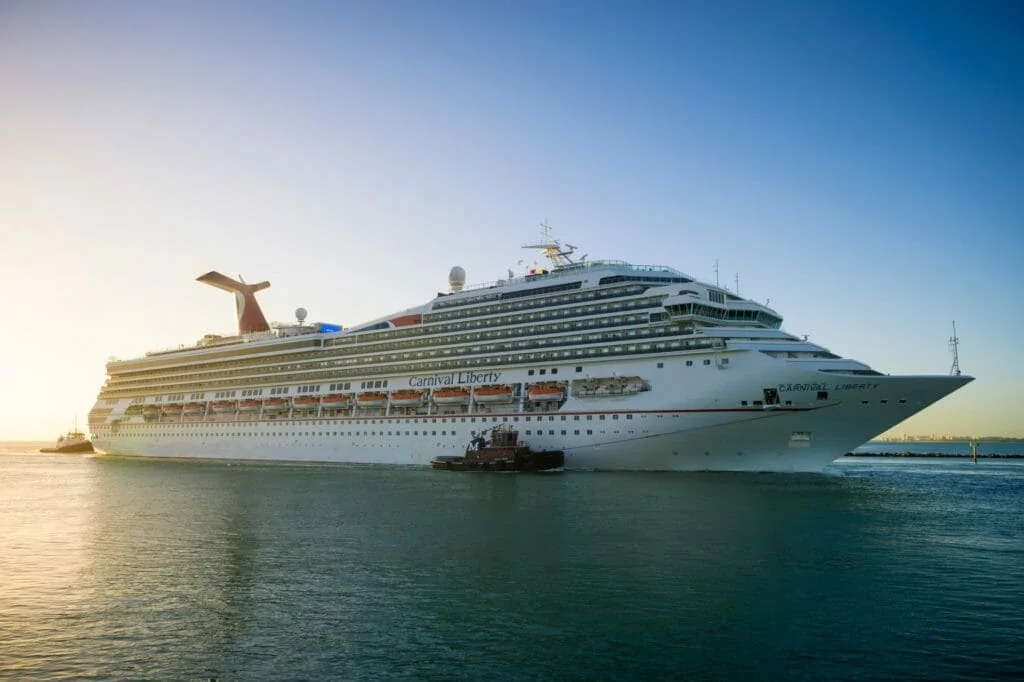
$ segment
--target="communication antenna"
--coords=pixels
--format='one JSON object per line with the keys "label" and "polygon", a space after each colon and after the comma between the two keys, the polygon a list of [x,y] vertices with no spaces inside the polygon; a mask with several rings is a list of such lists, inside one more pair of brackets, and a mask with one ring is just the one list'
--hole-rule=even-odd
{"label": "communication antenna", "polygon": [[739,276],[737,272],[735,275],[735,292],[738,297],[740,293],[739,288]]}
{"label": "communication antenna", "polygon": [[715,283],[716,287],[719,286],[719,263],[718,259],[716,259],[714,267]]}
{"label": "communication antenna", "polygon": [[522,248],[529,249],[539,249],[551,262],[555,268],[561,268],[576,264],[571,255],[576,251],[577,247],[568,243],[563,246],[560,240],[552,237],[551,232],[551,227],[545,218],[545,222],[541,223],[542,233],[540,241],[532,243],[524,244]]}
{"label": "communication antenna", "polygon": [[950,374],[958,377],[961,373],[959,364],[958,351],[959,339],[957,335],[955,321],[954,319],[953,324],[953,335],[950,337],[948,345],[953,357]]}

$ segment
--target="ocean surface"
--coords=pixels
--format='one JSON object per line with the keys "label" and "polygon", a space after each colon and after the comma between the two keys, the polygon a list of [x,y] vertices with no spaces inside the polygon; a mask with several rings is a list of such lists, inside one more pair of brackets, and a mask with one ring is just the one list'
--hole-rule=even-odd
{"label": "ocean surface", "polygon": [[1024,679],[1024,460],[846,457],[822,475],[614,473],[486,474],[388,468],[153,461],[34,453],[39,444],[6,444],[0,451],[0,678],[23,680],[579,680]]}

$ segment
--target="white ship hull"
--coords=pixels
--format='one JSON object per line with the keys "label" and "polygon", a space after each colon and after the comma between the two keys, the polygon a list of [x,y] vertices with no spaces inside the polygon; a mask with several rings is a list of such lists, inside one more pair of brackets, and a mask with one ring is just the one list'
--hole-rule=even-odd
{"label": "white ship hull", "polygon": [[[350,416],[218,415],[212,420],[147,423],[141,416],[122,420],[114,415],[94,429],[93,444],[99,452],[126,456],[426,466],[437,455],[461,454],[474,433],[498,423],[509,423],[519,430],[521,440],[536,450],[564,450],[568,469],[597,470],[814,472],[970,381],[968,376],[859,376],[811,371],[751,350],[725,353],[651,356],[642,359],[589,363],[577,374],[572,365],[561,367],[560,377],[567,383],[584,377],[639,376],[650,382],[651,390],[626,396],[579,398],[570,396],[558,409],[537,413],[531,400],[499,405],[446,406],[439,414],[357,414]],[[535,379],[519,368],[496,369],[504,382],[525,384]],[[765,387],[778,390],[779,405],[759,405]],[[415,383],[412,377],[394,377],[391,386]]]}

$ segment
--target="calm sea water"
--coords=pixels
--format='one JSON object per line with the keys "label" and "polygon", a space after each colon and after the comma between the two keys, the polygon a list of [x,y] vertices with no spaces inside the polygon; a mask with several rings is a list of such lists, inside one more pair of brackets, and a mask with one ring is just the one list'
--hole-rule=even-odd
{"label": "calm sea water", "polygon": [[418,679],[517,680],[554,679],[988,679],[1024,677],[1024,460],[938,460],[846,458],[822,475],[564,473],[551,475],[481,474],[399,469],[146,461],[28,453],[22,445],[0,449],[0,676],[13,679],[186,680]]}

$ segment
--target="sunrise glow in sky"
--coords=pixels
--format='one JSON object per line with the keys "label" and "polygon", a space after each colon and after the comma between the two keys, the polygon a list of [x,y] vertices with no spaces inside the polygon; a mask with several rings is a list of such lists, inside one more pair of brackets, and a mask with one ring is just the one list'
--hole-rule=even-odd
{"label": "sunrise glow in sky", "polygon": [[314,319],[351,325],[420,304],[445,288],[449,267],[461,264],[471,285],[505,277],[546,218],[556,234],[595,258],[666,264],[708,281],[718,260],[721,282],[780,311],[785,329],[892,374],[946,374],[952,361],[946,343],[957,320],[962,369],[978,379],[895,430],[905,432],[1024,435],[1024,266],[1024,5],[1018,2],[819,2],[566,2],[438,0],[359,2],[157,2],[0,2],[0,380],[0,440],[49,439],[85,418],[102,383],[107,356],[129,357],[235,330],[232,299],[193,280],[209,269],[273,283],[259,298],[269,319],[288,322],[299,305]]}

